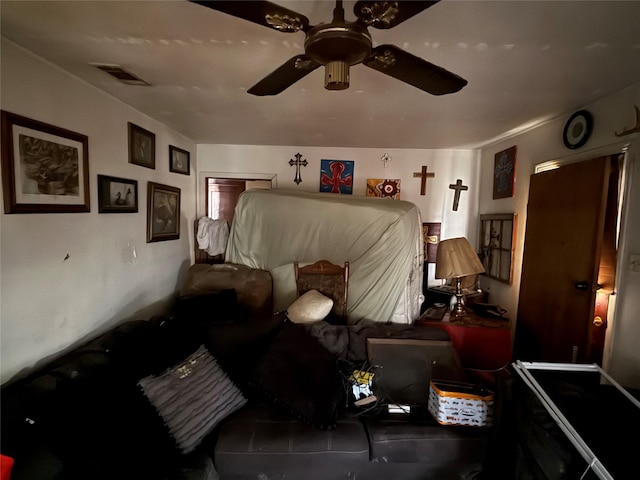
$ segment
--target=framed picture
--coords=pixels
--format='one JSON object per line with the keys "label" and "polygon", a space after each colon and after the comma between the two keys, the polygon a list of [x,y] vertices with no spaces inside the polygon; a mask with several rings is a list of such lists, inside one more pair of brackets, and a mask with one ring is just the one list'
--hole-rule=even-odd
{"label": "framed picture", "polygon": [[178,239],[180,235],[180,198],[181,192],[179,188],[174,187],[152,182],[148,182],[147,195],[147,243],[153,242]]}
{"label": "framed picture", "polygon": [[153,169],[155,169],[155,134],[136,125],[130,122],[128,124],[129,163],[130,163]]}
{"label": "framed picture", "polygon": [[170,167],[169,165],[170,172],[181,173],[179,174],[190,175],[190,152],[171,145],[169,147],[169,151]]}
{"label": "framed picture", "polygon": [[515,172],[515,167],[517,148],[518,147],[514,146],[495,154],[494,167],[493,198],[494,199],[508,198],[514,196]]}
{"label": "framed picture", "polygon": [[88,136],[57,127],[5,111],[1,111],[1,154],[3,189],[5,213],[65,213],[90,212],[90,205],[88,162]]}
{"label": "framed picture", "polygon": [[98,175],[98,203],[99,213],[134,213],[138,212],[138,182],[133,180],[103,175]]}
{"label": "framed picture", "polygon": [[354,161],[326,160],[321,160],[320,183],[320,192],[327,192],[343,194],[352,194],[354,169]]}
{"label": "framed picture", "polygon": [[485,269],[485,275],[490,278],[500,281],[511,285],[513,268],[512,261],[515,243],[516,215],[512,213],[506,214],[486,214],[480,215],[480,251],[479,255]]}
{"label": "framed picture", "polygon": [[424,263],[436,263],[437,251],[438,245],[440,241],[441,229],[441,223],[422,223],[422,228],[424,247]]}
{"label": "framed picture", "polygon": [[400,179],[373,179],[367,179],[367,189],[366,196],[371,197],[377,197],[388,198],[398,200],[400,199]]}

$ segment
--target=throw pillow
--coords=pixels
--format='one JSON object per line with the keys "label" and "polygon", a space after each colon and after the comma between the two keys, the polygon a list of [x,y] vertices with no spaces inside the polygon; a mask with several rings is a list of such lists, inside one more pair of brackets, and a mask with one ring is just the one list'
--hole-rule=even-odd
{"label": "throw pillow", "polygon": [[259,362],[252,379],[252,386],[268,400],[302,421],[321,429],[330,429],[334,427],[340,413],[339,409],[344,403],[345,393],[336,357],[332,354],[307,332],[304,326],[285,321]]}
{"label": "throw pillow", "polygon": [[330,313],[333,306],[333,300],[316,290],[309,290],[292,303],[287,310],[287,314],[290,320],[295,323],[304,323],[317,322],[322,320]]}
{"label": "throw pillow", "polygon": [[150,402],[162,418],[179,448],[184,454],[194,450],[208,434],[212,432],[221,420],[246,404],[246,399],[221,368],[205,347],[201,346],[198,350],[178,365],[170,368],[158,376],[148,376],[139,381],[139,385]]}

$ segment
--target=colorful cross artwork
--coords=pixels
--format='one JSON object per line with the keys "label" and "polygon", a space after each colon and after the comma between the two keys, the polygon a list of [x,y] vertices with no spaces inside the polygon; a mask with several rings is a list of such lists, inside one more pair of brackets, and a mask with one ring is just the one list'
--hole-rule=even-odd
{"label": "colorful cross artwork", "polygon": [[320,183],[320,192],[327,192],[343,194],[352,194],[354,167],[354,161],[326,160],[321,160]]}
{"label": "colorful cross artwork", "polygon": [[398,200],[400,199],[400,179],[367,179],[367,190],[366,195],[369,197],[380,197]]}

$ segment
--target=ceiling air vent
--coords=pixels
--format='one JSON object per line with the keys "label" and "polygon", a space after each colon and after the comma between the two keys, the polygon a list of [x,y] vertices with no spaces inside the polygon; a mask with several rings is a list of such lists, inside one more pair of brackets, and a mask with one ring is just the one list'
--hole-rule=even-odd
{"label": "ceiling air vent", "polygon": [[117,65],[92,63],[90,65],[94,66],[103,71],[114,77],[123,83],[130,85],[150,86],[150,84],[144,80],[128,72],[121,67]]}

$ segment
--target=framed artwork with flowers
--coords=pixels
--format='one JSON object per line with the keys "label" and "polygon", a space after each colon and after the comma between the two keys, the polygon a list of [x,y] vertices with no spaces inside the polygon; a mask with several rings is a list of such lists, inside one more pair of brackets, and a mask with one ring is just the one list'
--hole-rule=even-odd
{"label": "framed artwork with flowers", "polygon": [[493,199],[499,199],[513,197],[515,185],[515,173],[517,146],[514,146],[495,154],[493,188]]}

